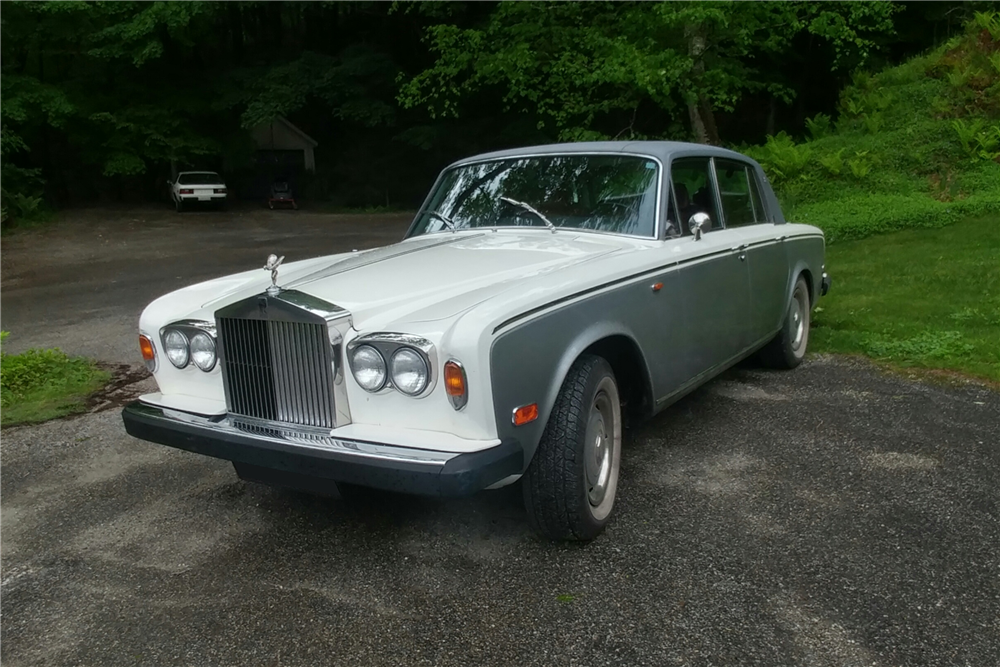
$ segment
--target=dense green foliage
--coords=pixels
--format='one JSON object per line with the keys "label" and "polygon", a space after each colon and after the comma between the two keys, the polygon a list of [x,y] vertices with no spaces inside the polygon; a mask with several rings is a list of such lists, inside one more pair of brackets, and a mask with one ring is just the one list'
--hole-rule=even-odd
{"label": "dense green foliage", "polygon": [[[26,218],[49,206],[88,200],[161,197],[173,161],[179,167],[223,169],[236,185],[254,157],[247,129],[283,115],[318,140],[316,176],[301,184],[300,195],[339,206],[414,205],[438,170],[452,159],[484,150],[581,137],[717,138],[725,144],[755,143],[780,130],[802,136],[807,118],[837,115],[837,93],[860,64],[877,69],[940,43],[982,3],[597,3],[6,2],[3,7],[0,154],[5,215]],[[962,136],[975,143],[979,127],[967,126]]]}
{"label": "dense green foliage", "polygon": [[[733,111],[746,93],[762,91],[788,104],[796,95],[785,59],[799,35],[822,39],[832,49],[832,68],[862,65],[875,45],[873,37],[892,31],[891,15],[900,7],[887,3],[754,2],[729,4],[692,2],[620,4],[614,3],[568,3],[556,5],[529,2],[501,4],[485,26],[466,29],[446,24],[428,29],[431,47],[439,55],[436,64],[407,83],[400,98],[407,105],[426,104],[432,113],[459,115],[460,101],[491,85],[502,91],[503,103],[509,108],[526,108],[538,116],[540,128],[552,123],[562,140],[609,139],[612,129],[621,138],[645,138],[647,134],[635,126],[635,111],[646,104],[673,118],[667,132],[682,134],[685,114],[699,140],[720,142],[714,119],[714,110]],[[614,117],[630,117],[628,124],[615,129]]]}
{"label": "dense green foliage", "polygon": [[[69,357],[59,349],[31,350],[13,356],[0,350],[0,414],[4,426],[22,423],[42,421],[82,411],[87,397],[105,383],[111,377],[108,373],[97,368],[91,360],[77,357]],[[0,334],[0,340],[6,339],[7,331]]]}
{"label": "dense green foliage", "polygon": [[829,246],[826,259],[834,275],[833,289],[820,302],[814,318],[809,347],[813,351],[863,354],[898,366],[953,370],[1000,383],[1000,225],[995,216],[964,220],[940,229],[907,230],[864,241],[847,241]]}
{"label": "dense green foliage", "polygon": [[837,123],[820,114],[807,123],[812,139],[797,143],[784,133],[769,137],[764,145],[743,148],[761,162],[772,180],[789,219],[822,226],[830,242],[905,228],[941,226],[966,216],[1000,211],[1000,28],[1000,13],[979,13],[964,33],[931,53],[872,76],[860,72],[841,94]]}

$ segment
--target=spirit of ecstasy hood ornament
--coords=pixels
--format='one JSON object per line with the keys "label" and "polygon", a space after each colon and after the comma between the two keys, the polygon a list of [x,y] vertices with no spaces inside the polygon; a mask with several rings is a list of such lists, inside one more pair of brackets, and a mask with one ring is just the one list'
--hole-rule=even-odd
{"label": "spirit of ecstasy hood ornament", "polygon": [[272,285],[265,291],[270,295],[275,295],[281,292],[281,288],[277,285],[278,269],[284,259],[284,256],[279,257],[273,254],[268,256],[267,261],[263,269],[271,272]]}

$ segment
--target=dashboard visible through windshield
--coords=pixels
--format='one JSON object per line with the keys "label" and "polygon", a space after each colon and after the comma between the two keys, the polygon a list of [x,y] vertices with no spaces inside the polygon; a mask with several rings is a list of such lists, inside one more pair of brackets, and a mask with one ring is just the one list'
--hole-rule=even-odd
{"label": "dashboard visible through windshield", "polygon": [[421,211],[410,236],[444,231],[484,227],[533,227],[559,229],[576,229],[648,237],[655,236],[659,163],[648,157],[613,154],[573,154],[518,157],[461,165],[445,172],[425,207]]}

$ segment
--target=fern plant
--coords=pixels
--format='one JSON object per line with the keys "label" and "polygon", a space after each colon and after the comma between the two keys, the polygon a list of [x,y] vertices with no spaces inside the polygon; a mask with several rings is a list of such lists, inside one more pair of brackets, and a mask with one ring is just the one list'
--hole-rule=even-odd
{"label": "fern plant", "polygon": [[842,156],[845,149],[843,148],[825,157],[818,158],[820,163],[830,175],[839,176],[843,171],[845,162]]}
{"label": "fern plant", "polygon": [[846,161],[852,175],[858,180],[863,180],[870,172],[872,167],[869,161],[865,157],[869,151],[857,151],[854,157]]}
{"label": "fern plant", "polygon": [[1000,41],[1000,13],[996,12],[975,12],[973,20],[973,23],[980,28],[987,31],[990,35],[993,41]]}
{"label": "fern plant", "polygon": [[805,123],[808,131],[813,140],[817,140],[826,136],[831,132],[831,117],[826,114],[820,113],[812,118],[806,119]]}

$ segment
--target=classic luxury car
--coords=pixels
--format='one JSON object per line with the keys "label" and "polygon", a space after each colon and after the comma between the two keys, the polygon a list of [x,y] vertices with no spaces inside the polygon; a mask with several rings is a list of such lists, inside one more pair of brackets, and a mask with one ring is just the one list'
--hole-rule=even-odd
{"label": "classic luxury car", "polygon": [[170,196],[177,212],[182,212],[186,205],[201,204],[211,204],[221,208],[225,207],[227,200],[227,188],[223,178],[217,172],[199,171],[187,171],[179,173],[173,181],[168,181]]}
{"label": "classic luxury car", "polygon": [[444,169],[402,241],[387,247],[286,263],[272,254],[265,266],[172,292],[149,305],[140,317],[140,350],[160,389],[127,406],[123,414],[127,431],[138,438],[228,460],[243,479],[323,493],[367,487],[418,494],[459,496],[520,481],[530,520],[541,533],[557,539],[592,539],[607,525],[617,494],[624,417],[648,417],[754,352],[771,367],[795,368],[806,353],[811,309],[830,284],[824,265],[824,238],[819,228],[786,222],[760,165],[738,153],[718,148],[674,142],[597,142],[533,147],[485,154],[460,161]]}

